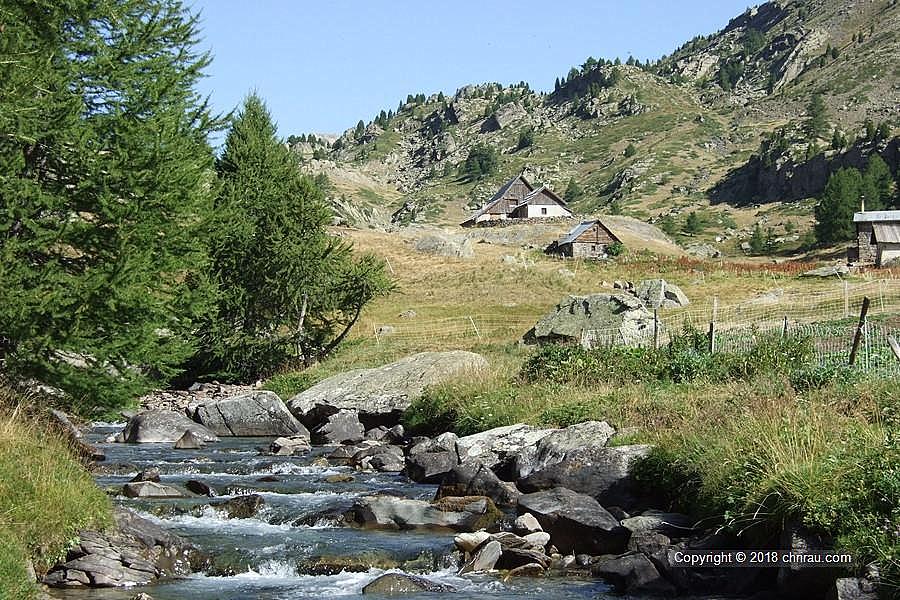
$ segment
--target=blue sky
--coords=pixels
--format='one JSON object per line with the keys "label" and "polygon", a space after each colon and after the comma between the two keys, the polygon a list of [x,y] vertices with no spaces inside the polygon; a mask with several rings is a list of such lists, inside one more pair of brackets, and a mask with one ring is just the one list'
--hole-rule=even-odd
{"label": "blue sky", "polygon": [[381,109],[393,108],[410,93],[451,93],[465,84],[492,81],[510,83],[525,80],[536,90],[551,90],[555,79],[589,56],[626,59],[629,53],[642,60],[666,54],[695,35],[715,32],[747,8],[747,0],[681,1],[494,0],[441,2],[425,0],[188,0],[188,5],[201,12],[202,48],[212,50],[213,62],[200,86],[218,111],[226,112],[237,106],[248,92],[255,89],[266,101],[282,136],[310,132],[340,133],[360,120],[370,121]]}

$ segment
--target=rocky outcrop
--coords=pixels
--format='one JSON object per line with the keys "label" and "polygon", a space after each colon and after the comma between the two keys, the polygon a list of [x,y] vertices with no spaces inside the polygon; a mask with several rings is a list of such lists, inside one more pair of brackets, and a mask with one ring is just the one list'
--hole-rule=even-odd
{"label": "rocky outcrop", "polygon": [[375,368],[349,371],[327,379],[291,398],[287,404],[294,415],[308,427],[313,428],[321,424],[327,416],[342,409],[357,410],[360,418],[368,429],[381,425],[392,426],[397,424],[402,413],[416,399],[420,397],[427,386],[438,384],[451,378],[482,369],[488,364],[483,357],[475,353],[460,351],[444,352],[426,352],[412,355],[390,364]]}
{"label": "rocky outcrop", "polygon": [[362,595],[396,596],[423,593],[437,593],[454,592],[455,588],[451,586],[434,582],[422,577],[399,573],[388,573],[380,576],[362,588]]}
{"label": "rocky outcrop", "polygon": [[130,419],[123,431],[115,436],[115,441],[131,443],[173,443],[180,439],[186,431],[189,431],[204,442],[215,442],[219,439],[214,433],[202,425],[190,420],[183,414],[177,412],[164,410],[148,410],[137,414]]}
{"label": "rocky outcrop", "polygon": [[425,501],[387,496],[373,496],[358,499],[345,516],[345,522],[369,529],[407,530],[412,529],[429,529],[463,531],[473,531],[492,526],[501,516],[500,512],[488,497],[447,497],[430,503]]}
{"label": "rocky outcrop", "polygon": [[193,407],[192,418],[219,436],[255,437],[260,436],[292,436],[309,437],[309,431],[293,416],[284,403],[274,392],[261,390],[246,393],[222,400],[201,403]]}
{"label": "rocky outcrop", "polygon": [[227,513],[229,518],[236,519],[243,519],[250,518],[258,513],[265,503],[264,499],[260,496],[256,494],[248,494],[234,497],[224,502],[214,505]]}
{"label": "rocky outcrop", "polygon": [[587,296],[569,296],[561,301],[552,311],[540,319],[532,329],[524,336],[525,343],[581,342],[587,334],[604,336],[614,343],[627,345],[645,341],[653,336],[654,316],[635,296],[623,293],[612,294],[594,294]]}
{"label": "rocky outcrop", "polygon": [[350,444],[362,441],[364,437],[364,428],[359,419],[356,411],[342,409],[326,417],[323,423],[313,430],[312,441],[317,444]]}
{"label": "rocky outcrop", "polygon": [[678,286],[670,283],[663,279],[651,279],[641,281],[636,285],[633,293],[647,308],[675,308],[685,306],[690,303],[687,297]]}
{"label": "rocky outcrop", "polygon": [[502,476],[505,471],[513,471],[517,456],[524,450],[531,447],[553,431],[549,429],[540,429],[520,423],[496,428],[460,438],[456,442],[457,452],[461,463],[477,462],[493,470]]}
{"label": "rocky outcrop", "polygon": [[80,531],[77,546],[68,551],[65,562],[53,567],[44,579],[45,584],[54,587],[116,587],[148,584],[161,577],[186,575],[199,566],[202,557],[194,547],[179,537],[125,509],[116,509],[114,513],[115,526],[109,534],[90,531]]}
{"label": "rocky outcrop", "polygon": [[518,488],[524,492],[532,492],[560,487],[591,495],[605,506],[617,506],[627,510],[638,508],[645,508],[648,503],[632,475],[632,468],[637,460],[646,456],[652,447],[646,445],[628,445],[609,447],[589,447],[573,450],[567,453],[565,460],[534,472],[516,482]]}
{"label": "rocky outcrop", "polygon": [[562,462],[568,453],[576,450],[590,447],[595,448],[605,447],[609,440],[615,433],[615,429],[604,421],[588,421],[570,426],[564,429],[552,431],[538,441],[536,445],[523,448],[516,456],[514,474],[516,479],[526,477],[532,473]]}
{"label": "rocky outcrop", "polygon": [[573,554],[584,553],[593,555],[616,554],[624,551],[630,533],[607,511],[592,497],[563,488],[554,489],[524,495],[520,497],[517,509],[519,514],[530,513],[535,516],[544,531],[550,534],[550,542],[565,554]]}

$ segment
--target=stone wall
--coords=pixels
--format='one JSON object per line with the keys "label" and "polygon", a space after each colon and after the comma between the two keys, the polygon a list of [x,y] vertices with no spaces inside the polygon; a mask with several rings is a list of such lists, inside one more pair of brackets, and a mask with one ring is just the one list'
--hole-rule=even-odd
{"label": "stone wall", "polygon": [[857,238],[858,252],[857,261],[863,264],[875,264],[877,256],[877,249],[875,244],[871,243],[873,228],[871,223],[857,223]]}

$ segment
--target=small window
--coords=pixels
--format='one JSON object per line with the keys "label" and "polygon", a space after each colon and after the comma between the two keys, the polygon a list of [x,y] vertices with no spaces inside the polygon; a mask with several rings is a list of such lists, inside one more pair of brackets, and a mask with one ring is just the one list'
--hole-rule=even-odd
{"label": "small window", "polygon": [[546,215],[547,213],[547,209],[546,207],[542,207],[541,209],[541,213],[542,215]]}
{"label": "small window", "polygon": [[877,242],[874,230],[873,230],[871,234],[869,243],[876,246]]}
{"label": "small window", "polygon": [[591,251],[594,252],[595,252],[597,248],[595,244],[592,244],[591,247]]}

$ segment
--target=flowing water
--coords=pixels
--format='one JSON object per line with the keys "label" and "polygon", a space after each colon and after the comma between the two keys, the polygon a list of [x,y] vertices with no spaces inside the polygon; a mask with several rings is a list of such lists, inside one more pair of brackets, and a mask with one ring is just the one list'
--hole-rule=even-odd
{"label": "flowing water", "polygon": [[[191,541],[212,557],[212,566],[205,572],[140,588],[158,600],[232,600],[241,599],[286,600],[329,597],[362,598],[362,587],[387,571],[381,568],[400,563],[401,569],[456,588],[456,600],[533,598],[550,599],[610,599],[607,586],[597,581],[572,578],[513,578],[505,581],[493,574],[458,576],[451,558],[453,533],[371,531],[339,526],[320,513],[349,508],[357,496],[379,493],[422,499],[432,499],[437,486],[415,484],[399,474],[358,473],[349,468],[312,464],[328,449],[318,448],[301,457],[262,456],[258,450],[271,440],[261,438],[228,438],[197,451],[172,450],[171,444],[104,444],[103,439],[123,425],[97,425],[87,437],[106,452],[106,465],[119,465],[114,474],[100,474],[96,480],[101,487],[120,487],[139,471],[153,467],[160,469],[162,482],[178,486],[193,478],[204,482],[217,491],[219,500],[253,492],[263,497],[266,504],[254,518],[232,519],[209,505],[209,498],[136,500],[117,497],[115,501]],[[135,588],[110,590],[53,590],[53,597],[70,600],[126,600],[138,593]],[[343,563],[365,566],[323,574],[310,565]],[[352,482],[326,483],[325,476],[349,472],[354,478]],[[435,593],[407,597],[435,598]],[[278,481],[259,481],[270,475]]]}

